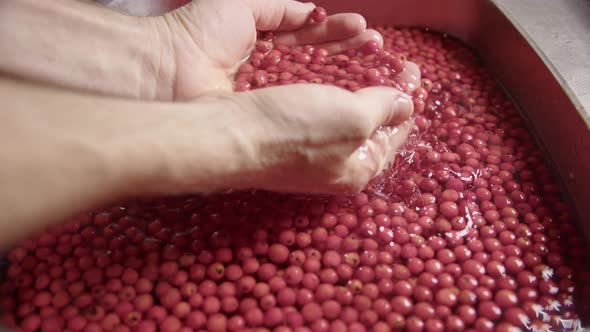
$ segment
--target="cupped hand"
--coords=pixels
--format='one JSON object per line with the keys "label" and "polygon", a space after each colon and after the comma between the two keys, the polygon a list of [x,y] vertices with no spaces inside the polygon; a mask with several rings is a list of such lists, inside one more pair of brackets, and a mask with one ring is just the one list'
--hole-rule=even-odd
{"label": "cupped hand", "polygon": [[367,183],[391,163],[396,153],[405,141],[411,127],[409,119],[413,111],[412,101],[401,92],[388,88],[366,88],[353,93],[338,88],[303,85],[298,85],[287,88],[282,87],[265,89],[244,95],[246,108],[258,119],[253,132],[257,158],[252,174],[243,175],[259,188],[276,191],[315,193],[352,193],[360,191]]}
{"label": "cupped hand", "polygon": [[[282,86],[214,97],[199,98],[210,103],[207,108],[225,110],[216,113],[220,120],[210,120],[206,125],[213,134],[204,135],[194,128],[199,127],[200,112],[182,112],[173,114],[183,118],[180,125],[175,125],[174,129],[181,138],[164,144],[175,151],[166,169],[172,170],[176,180],[162,182],[169,184],[161,191],[189,192],[199,186],[208,190],[254,188],[282,192],[317,193],[352,193],[360,191],[367,183],[389,165],[406,139],[412,124],[409,119],[413,111],[412,100],[403,93],[392,88],[380,87],[361,89],[354,93],[332,86],[300,84],[289,86]],[[205,154],[194,148],[200,144],[212,145]],[[209,165],[219,165],[204,172],[202,166],[205,159]],[[170,134],[158,134],[165,139]]]}
{"label": "cupped hand", "polygon": [[162,16],[154,18],[157,35],[163,47],[162,51],[165,70],[171,71],[167,76],[173,80],[172,92],[174,100],[187,100],[212,90],[231,90],[231,76],[243,60],[248,57],[255,43],[257,31],[277,31],[276,42],[286,45],[318,45],[334,53],[357,47],[372,39],[382,45],[382,37],[378,32],[367,28],[365,19],[357,14],[338,14],[330,16],[324,23],[314,23],[308,18],[315,5],[291,0],[196,0]]}

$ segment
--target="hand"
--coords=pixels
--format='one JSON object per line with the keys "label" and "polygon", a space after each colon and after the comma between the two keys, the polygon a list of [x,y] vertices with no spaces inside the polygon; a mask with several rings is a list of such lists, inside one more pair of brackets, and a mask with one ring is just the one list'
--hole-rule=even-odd
{"label": "hand", "polygon": [[258,148],[256,166],[251,174],[244,174],[256,187],[276,191],[315,193],[354,193],[359,191],[373,178],[391,163],[397,151],[404,143],[411,127],[409,118],[414,108],[411,100],[396,90],[384,88],[365,89],[352,93],[336,88],[298,85],[293,87],[267,89],[249,94],[247,104],[254,105],[250,111],[257,117],[258,128],[254,131]]}
{"label": "hand", "polygon": [[[171,170],[175,179],[159,182],[166,185],[157,191],[187,192],[194,191],[196,185],[207,190],[256,188],[282,192],[324,193],[351,193],[360,191],[368,181],[380,173],[393,159],[397,151],[404,143],[411,126],[410,116],[413,110],[413,104],[409,98],[397,90],[382,87],[362,89],[354,93],[336,87],[299,84],[287,87],[275,87],[230,95],[212,101],[214,105],[221,102],[219,109],[232,111],[219,113],[224,125],[215,126],[215,120],[207,124],[217,132],[216,136],[205,136],[194,129],[198,120],[191,120],[192,115],[200,112],[182,112],[182,128],[175,127],[180,138],[167,142],[165,133],[158,135],[174,152],[167,167],[159,168]],[[209,154],[196,153],[195,144],[205,144],[204,140],[209,144],[215,145]],[[203,163],[218,165],[204,172]]]}
{"label": "hand", "polygon": [[231,90],[231,76],[238,66],[250,53],[256,40],[256,31],[278,31],[276,42],[289,45],[317,44],[333,53],[360,46],[365,42],[372,39],[382,45],[382,36],[374,30],[367,30],[364,18],[357,14],[338,14],[330,16],[327,21],[320,24],[310,23],[308,18],[310,13],[316,6],[311,3],[303,3],[292,0],[196,0],[161,17],[150,18],[150,22],[156,22],[150,27],[155,27],[163,48],[161,53],[165,54],[164,67],[174,72],[163,76],[173,78],[173,100],[188,100],[210,90]]}
{"label": "hand", "polygon": [[[0,223],[0,247],[37,229],[49,222],[62,220],[77,212],[104,205],[113,200],[150,193],[203,192],[234,188],[239,189],[256,188],[289,192],[345,193],[357,191],[384,168],[404,141],[410,126],[408,119],[412,111],[412,104],[398,91],[388,88],[369,88],[352,93],[335,87],[312,85],[282,86],[242,93],[204,96],[191,103],[152,103],[92,96],[27,84],[16,80],[0,79],[0,97],[6,105],[0,115],[4,127],[0,134],[0,145],[5,163],[1,170],[0,205],[4,218],[13,223]],[[378,129],[389,125],[391,129]]]}

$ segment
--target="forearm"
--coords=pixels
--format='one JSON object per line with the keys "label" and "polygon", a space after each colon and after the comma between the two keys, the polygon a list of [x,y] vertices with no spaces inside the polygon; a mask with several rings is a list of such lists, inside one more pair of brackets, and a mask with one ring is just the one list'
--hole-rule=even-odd
{"label": "forearm", "polygon": [[173,70],[165,60],[166,55],[161,53],[161,36],[156,33],[148,33],[149,19],[126,16],[112,10],[88,3],[74,0],[57,0],[47,1],[25,0],[8,0],[0,2],[0,71],[13,76],[60,86],[111,95],[145,99],[168,100],[172,98],[172,86],[169,75]]}
{"label": "forearm", "polygon": [[[5,245],[49,223],[63,220],[74,214],[130,195],[153,194],[169,192],[212,191],[226,186],[233,187],[231,171],[241,167],[235,147],[225,135],[223,119],[224,111],[218,103],[171,104],[157,103],[145,103],[80,95],[26,85],[0,79],[0,99],[2,103],[0,139],[0,210],[0,245]],[[209,119],[216,110],[220,117]]]}

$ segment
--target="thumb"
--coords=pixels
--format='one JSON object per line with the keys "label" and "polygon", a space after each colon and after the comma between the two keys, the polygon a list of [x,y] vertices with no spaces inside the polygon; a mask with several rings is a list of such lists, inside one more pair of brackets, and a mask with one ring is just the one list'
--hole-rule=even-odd
{"label": "thumb", "polygon": [[291,0],[244,0],[251,9],[256,23],[257,30],[268,31],[287,31],[299,29],[307,23],[310,14],[316,6],[312,3],[307,3]]}
{"label": "thumb", "polygon": [[367,109],[366,115],[370,118],[373,131],[382,126],[390,126],[397,125],[409,119],[414,111],[413,102],[410,96],[396,89],[385,87],[372,87],[359,90],[354,93],[361,98],[362,105]]}

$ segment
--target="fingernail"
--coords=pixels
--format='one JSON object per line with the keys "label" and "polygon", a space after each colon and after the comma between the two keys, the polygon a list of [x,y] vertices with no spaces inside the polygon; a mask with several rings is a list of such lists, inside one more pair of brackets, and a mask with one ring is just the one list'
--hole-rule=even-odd
{"label": "fingernail", "polygon": [[397,96],[397,100],[395,102],[395,109],[398,114],[399,114],[399,118],[406,119],[410,118],[413,112],[414,108],[413,102],[410,97],[404,94],[401,94]]}

